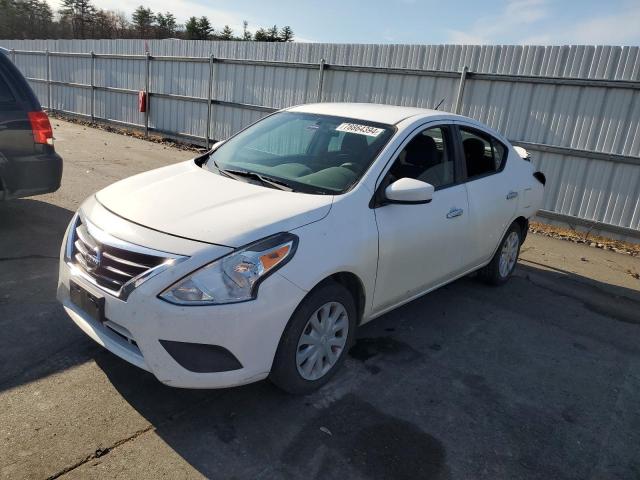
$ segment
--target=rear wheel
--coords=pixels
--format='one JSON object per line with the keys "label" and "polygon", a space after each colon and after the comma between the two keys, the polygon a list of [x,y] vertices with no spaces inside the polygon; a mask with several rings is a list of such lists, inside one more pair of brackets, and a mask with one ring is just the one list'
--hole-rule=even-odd
{"label": "rear wheel", "polygon": [[289,393],[298,394],[310,393],[325,384],[341,365],[354,337],[356,313],[355,303],[349,291],[343,286],[334,282],[328,282],[314,289],[302,302],[292,316],[283,334],[275,356],[270,378],[273,383]]}
{"label": "rear wheel", "polygon": [[489,284],[496,285],[500,285],[506,282],[512,274],[515,268],[519,254],[522,238],[522,233],[520,228],[515,222],[507,231],[497,251],[489,264],[479,271],[480,277]]}

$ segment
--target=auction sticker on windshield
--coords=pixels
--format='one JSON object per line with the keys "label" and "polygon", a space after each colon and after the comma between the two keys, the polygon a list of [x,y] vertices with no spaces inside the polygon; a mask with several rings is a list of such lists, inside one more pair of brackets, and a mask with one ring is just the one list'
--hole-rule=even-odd
{"label": "auction sticker on windshield", "polygon": [[360,124],[348,123],[341,123],[336,129],[336,131],[359,134],[369,136],[376,137],[380,135],[385,130],[383,129]]}

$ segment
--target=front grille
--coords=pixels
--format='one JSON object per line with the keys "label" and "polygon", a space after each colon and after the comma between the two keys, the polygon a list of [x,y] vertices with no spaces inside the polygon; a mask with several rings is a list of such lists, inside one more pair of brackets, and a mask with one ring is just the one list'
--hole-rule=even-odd
{"label": "front grille", "polygon": [[127,282],[144,274],[150,270],[167,262],[170,258],[143,253],[131,249],[121,248],[126,244],[122,241],[118,247],[98,240],[91,234],[87,225],[79,217],[71,234],[70,261],[79,268],[99,286],[117,294]]}

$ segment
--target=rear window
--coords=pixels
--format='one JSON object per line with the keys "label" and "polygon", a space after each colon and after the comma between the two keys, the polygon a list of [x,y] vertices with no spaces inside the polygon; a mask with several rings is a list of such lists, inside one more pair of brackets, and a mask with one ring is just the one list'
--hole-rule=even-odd
{"label": "rear window", "polygon": [[26,110],[37,111],[41,108],[39,103],[27,81],[22,74],[6,55],[0,53],[0,101],[6,105],[8,103],[16,103]]}
{"label": "rear window", "polygon": [[9,87],[7,83],[4,78],[0,74],[0,103],[15,103],[15,98],[11,92]]}

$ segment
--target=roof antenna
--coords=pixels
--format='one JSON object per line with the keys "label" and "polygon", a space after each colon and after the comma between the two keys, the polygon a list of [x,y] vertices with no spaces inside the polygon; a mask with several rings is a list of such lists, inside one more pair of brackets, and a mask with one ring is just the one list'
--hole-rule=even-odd
{"label": "roof antenna", "polygon": [[434,109],[434,110],[438,110],[441,105],[442,105],[446,98],[447,97],[443,97],[443,98]]}

